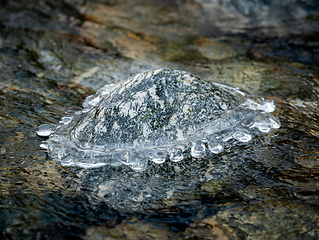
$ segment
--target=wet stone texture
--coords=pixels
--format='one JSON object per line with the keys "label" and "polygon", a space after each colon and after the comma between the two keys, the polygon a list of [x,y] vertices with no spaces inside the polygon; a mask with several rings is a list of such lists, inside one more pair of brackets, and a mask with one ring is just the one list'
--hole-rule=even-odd
{"label": "wet stone texture", "polygon": [[[298,1],[237,1],[189,0],[183,1],[105,0],[97,1],[67,0],[32,0],[28,1],[6,0],[0,2],[0,230],[0,239],[319,239],[318,201],[319,179],[319,119],[318,115],[319,81],[318,65],[319,61],[319,4],[316,0]],[[79,110],[84,100],[106,84],[111,88],[134,74],[157,68],[180,69],[211,81],[233,86],[275,102],[276,110],[273,114],[280,119],[281,127],[273,133],[254,137],[251,142],[227,145],[222,153],[197,159],[187,158],[179,162],[166,161],[162,164],[151,163],[144,172],[136,172],[124,165],[86,169],[62,166],[54,158],[50,158],[40,146],[46,138],[36,136],[37,126],[44,124],[58,124],[62,117]]]}

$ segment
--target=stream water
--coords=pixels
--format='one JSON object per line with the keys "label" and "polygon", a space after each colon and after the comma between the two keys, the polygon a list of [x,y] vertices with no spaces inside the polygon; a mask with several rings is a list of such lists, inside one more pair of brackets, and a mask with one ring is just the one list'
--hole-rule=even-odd
{"label": "stream water", "polygon": [[[8,0],[0,2],[0,197],[0,239],[319,239],[319,70],[319,4],[315,1],[252,1],[199,1],[189,0],[181,1],[107,0],[93,1],[71,0],[33,0],[29,1]],[[36,135],[36,128],[42,124],[56,124],[66,112],[78,110],[85,98],[107,84],[117,84],[133,74],[157,67],[165,67],[187,71],[213,81],[238,87],[255,95],[273,99],[277,108],[274,114],[280,119],[281,127],[273,134],[260,137],[249,144],[244,143],[227,148],[223,153],[199,161],[189,160],[176,163],[152,164],[147,171],[139,173],[122,166],[108,166],[92,169],[64,167],[49,157],[40,145],[44,139]]]}

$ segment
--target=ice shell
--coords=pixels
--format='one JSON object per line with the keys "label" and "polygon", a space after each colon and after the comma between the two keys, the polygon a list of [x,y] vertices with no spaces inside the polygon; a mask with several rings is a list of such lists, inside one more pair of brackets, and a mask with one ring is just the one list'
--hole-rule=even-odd
{"label": "ice shell", "polygon": [[269,132],[273,129],[278,129],[280,127],[280,123],[276,118],[272,117],[267,117],[269,118],[262,119],[258,119],[252,124],[251,128],[257,128],[260,132],[264,133],[268,133]]}
{"label": "ice shell", "polygon": [[130,168],[134,170],[139,172],[144,170],[147,166],[147,165],[149,158],[146,156],[137,152],[131,152],[129,155],[128,161],[127,161]]}
{"label": "ice shell", "polygon": [[175,146],[175,147],[171,149],[170,154],[170,160],[173,162],[179,162],[183,160],[184,159],[184,155],[185,147],[183,146]]}
{"label": "ice shell", "polygon": [[57,125],[43,125],[38,128],[37,135],[49,137],[48,143],[40,145],[46,148],[50,156],[66,166],[78,166],[86,168],[103,166],[107,164],[113,166],[126,165],[136,171],[143,171],[150,160],[159,165],[169,159],[173,162],[179,162],[188,157],[199,159],[204,157],[208,154],[216,154],[222,152],[227,145],[239,142],[250,142],[255,135],[262,135],[280,127],[280,121],[270,113],[276,109],[273,100],[258,99],[235,88],[207,81],[191,74],[182,71],[166,69],[157,70],[151,70],[135,75],[119,86],[105,86],[94,95],[87,97],[83,104],[83,109],[67,116],[63,117]]}
{"label": "ice shell", "polygon": [[72,156],[68,156],[66,157],[61,160],[61,164],[64,166],[74,166],[75,164],[73,160],[73,157]]}
{"label": "ice shell", "polygon": [[252,135],[247,131],[241,130],[243,131],[237,131],[233,134],[233,138],[241,142],[248,142],[252,139]]}
{"label": "ice shell", "polygon": [[223,145],[221,143],[213,141],[209,141],[208,143],[207,141],[208,148],[212,153],[217,154],[223,151],[224,149]]}
{"label": "ice shell", "polygon": [[150,160],[157,164],[161,164],[165,162],[167,155],[166,150],[164,149],[150,149],[152,150],[148,150],[147,154],[150,158]]}
{"label": "ice shell", "polygon": [[213,135],[208,135],[206,138],[207,145],[210,152],[214,154],[217,154],[223,151],[224,149],[223,142],[221,137],[215,134],[211,134]]}
{"label": "ice shell", "polygon": [[47,137],[51,135],[57,128],[57,126],[56,125],[48,124],[42,124],[44,125],[40,125],[37,130],[37,135],[43,137]]}
{"label": "ice shell", "polygon": [[259,101],[260,103],[251,99],[247,98],[245,103],[243,105],[249,109],[254,110],[259,110],[263,112],[268,113],[273,112],[276,108],[274,102],[272,100],[268,99],[261,98]]}
{"label": "ice shell", "polygon": [[67,117],[62,117],[60,121],[59,122],[59,123],[63,123],[65,125],[69,124],[72,120],[74,118],[70,116],[65,116]]}
{"label": "ice shell", "polygon": [[206,147],[202,140],[198,140],[196,141],[191,143],[191,156],[195,158],[201,158],[205,156],[206,154]]}
{"label": "ice shell", "polygon": [[48,149],[48,144],[44,142],[45,143],[42,143],[38,146],[43,149]]}
{"label": "ice shell", "polygon": [[[145,154],[141,154],[133,149],[129,152],[115,151],[117,152],[113,153],[112,158],[123,164],[128,166],[132,169],[139,172],[140,171],[142,171],[147,167],[149,158]],[[114,163],[109,165],[113,165],[114,167]]]}

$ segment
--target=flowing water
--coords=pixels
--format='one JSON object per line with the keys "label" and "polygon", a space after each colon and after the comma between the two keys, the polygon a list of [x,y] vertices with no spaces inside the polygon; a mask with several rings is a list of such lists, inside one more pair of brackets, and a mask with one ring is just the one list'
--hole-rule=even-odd
{"label": "flowing water", "polygon": [[[28,1],[7,0],[0,3],[0,239],[289,239],[319,239],[319,227],[319,74],[318,3],[314,1],[293,1],[289,3],[273,1],[255,1],[254,6],[247,1],[145,1],[141,0],[127,1],[36,0]],[[133,74],[160,67],[166,67],[188,71],[212,81],[237,87],[258,96],[273,99],[277,108],[273,114],[280,119],[281,127],[272,134],[258,137],[251,142],[228,146],[222,153],[197,160],[191,159],[161,164],[152,164],[142,174],[124,166],[107,166],[91,169],[61,166],[57,161],[48,157],[46,151],[40,147],[45,138],[36,136],[38,125],[55,124],[68,112],[78,111],[85,98],[106,84],[117,84]]]}

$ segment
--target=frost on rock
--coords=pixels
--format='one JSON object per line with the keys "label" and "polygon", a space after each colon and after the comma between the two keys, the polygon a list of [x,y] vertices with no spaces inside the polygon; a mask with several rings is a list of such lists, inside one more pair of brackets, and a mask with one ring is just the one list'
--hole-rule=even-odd
{"label": "frost on rock", "polygon": [[198,158],[204,157],[208,154],[217,154],[223,151],[225,144],[240,142],[249,142],[255,135],[267,133],[280,127],[280,121],[269,113],[275,110],[275,105],[271,100],[257,99],[235,88],[207,81],[189,73],[177,70],[163,69],[145,71],[132,77],[124,83],[109,90],[105,87],[98,91],[96,95],[89,96],[83,104],[83,110],[62,118],[58,125],[39,126],[38,135],[50,137],[44,145],[51,157],[59,161],[66,166],[78,166],[86,168],[103,166],[109,164],[114,166],[124,164],[137,171],[143,171],[149,161],[160,164],[169,159],[174,162],[181,161],[187,157]]}

